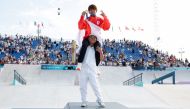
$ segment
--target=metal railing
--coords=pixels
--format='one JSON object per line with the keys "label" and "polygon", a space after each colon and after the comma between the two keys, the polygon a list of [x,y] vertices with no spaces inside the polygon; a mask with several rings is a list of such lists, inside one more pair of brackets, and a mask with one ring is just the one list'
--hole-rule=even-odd
{"label": "metal railing", "polygon": [[26,85],[26,81],[15,69],[14,72],[14,80],[16,80],[23,85]]}
{"label": "metal railing", "polygon": [[152,84],[158,83],[159,84],[163,84],[163,80],[168,79],[166,78],[172,77],[172,83],[175,84],[175,71],[172,72],[167,74],[156,79],[152,81]]}
{"label": "metal railing", "polygon": [[123,82],[123,85],[135,85],[137,83],[142,82],[142,74],[144,73],[141,73]]}

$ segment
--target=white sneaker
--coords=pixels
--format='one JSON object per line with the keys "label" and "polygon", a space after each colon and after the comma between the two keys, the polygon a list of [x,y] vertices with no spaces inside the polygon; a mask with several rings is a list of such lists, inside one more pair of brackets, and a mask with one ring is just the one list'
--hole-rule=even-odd
{"label": "white sneaker", "polygon": [[82,102],[81,107],[87,107],[87,102]]}
{"label": "white sneaker", "polygon": [[97,99],[97,102],[100,107],[101,108],[105,108],[106,107],[104,103],[102,101],[98,101]]}
{"label": "white sneaker", "polygon": [[79,62],[76,68],[76,70],[80,71],[81,69],[82,64],[80,63]]}

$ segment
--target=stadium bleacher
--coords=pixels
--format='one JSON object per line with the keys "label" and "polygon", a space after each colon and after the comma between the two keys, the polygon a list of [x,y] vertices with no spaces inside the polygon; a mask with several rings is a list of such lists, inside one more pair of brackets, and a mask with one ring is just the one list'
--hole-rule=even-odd
{"label": "stadium bleacher", "polygon": [[[47,37],[40,37],[28,36],[16,35],[14,36],[0,36],[0,64],[63,64],[67,65],[72,64],[71,61],[72,56],[71,55],[71,47],[72,45],[70,41],[53,41],[51,38]],[[131,65],[133,69],[139,70],[142,69],[154,69],[163,70],[166,68],[171,67],[169,66],[175,67],[179,66],[180,67],[188,66],[189,62],[187,63],[181,60],[176,58],[175,56],[159,51],[140,41],[135,41],[127,40],[123,39],[118,41],[106,39],[103,43],[102,47],[104,52],[105,58],[101,63],[101,65],[106,66],[118,66],[123,65],[121,66]]]}

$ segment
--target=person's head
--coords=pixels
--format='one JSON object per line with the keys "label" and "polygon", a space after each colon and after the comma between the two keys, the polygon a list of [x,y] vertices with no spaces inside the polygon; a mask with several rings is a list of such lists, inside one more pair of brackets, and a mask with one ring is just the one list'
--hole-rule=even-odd
{"label": "person's head", "polygon": [[97,40],[97,37],[94,35],[90,35],[88,39],[89,39],[90,45],[94,45]]}
{"label": "person's head", "polygon": [[97,10],[97,9],[96,5],[92,4],[88,7],[88,10],[90,15],[94,15],[95,17]]}

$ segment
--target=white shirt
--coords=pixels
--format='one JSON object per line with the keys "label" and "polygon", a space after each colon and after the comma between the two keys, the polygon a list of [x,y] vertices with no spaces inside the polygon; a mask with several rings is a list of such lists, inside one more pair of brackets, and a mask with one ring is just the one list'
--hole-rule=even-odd
{"label": "white shirt", "polygon": [[90,69],[96,69],[96,65],[95,52],[94,47],[88,46],[86,52],[84,59],[82,64],[86,66],[90,67]]}

